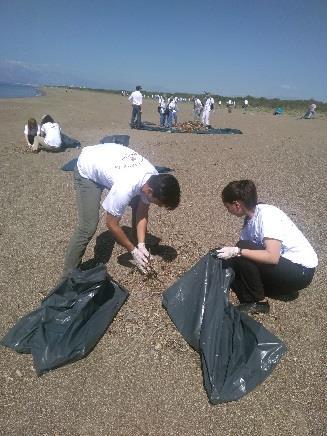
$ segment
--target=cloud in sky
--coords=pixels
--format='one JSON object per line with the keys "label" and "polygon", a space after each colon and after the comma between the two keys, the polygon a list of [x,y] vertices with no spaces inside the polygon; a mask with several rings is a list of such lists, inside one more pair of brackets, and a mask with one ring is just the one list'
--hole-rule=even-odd
{"label": "cloud in sky", "polygon": [[283,89],[288,89],[286,90],[294,89],[296,88],[288,84],[282,84],[281,87]]}

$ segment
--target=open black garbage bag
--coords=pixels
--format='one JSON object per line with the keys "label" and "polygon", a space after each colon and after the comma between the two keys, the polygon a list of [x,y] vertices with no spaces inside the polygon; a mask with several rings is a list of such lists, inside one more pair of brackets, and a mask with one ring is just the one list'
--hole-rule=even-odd
{"label": "open black garbage bag", "polygon": [[259,384],[270,374],[286,350],[285,346],[279,339],[268,331],[259,323],[247,315],[238,311],[228,300],[229,286],[234,274],[230,268],[224,270],[222,262],[208,253],[163,294],[163,304],[173,322],[184,338],[201,356],[204,385],[210,402],[215,404],[239,399],[255,388]]}
{"label": "open black garbage bag", "polygon": [[50,293],[42,302],[40,308],[32,312],[21,319],[9,331],[0,343],[20,353],[32,353],[36,371],[39,375],[45,372],[86,356],[94,347],[108,327],[128,296],[128,292],[107,277],[106,268],[101,264],[92,269],[85,271],[76,270],[56,287]]}

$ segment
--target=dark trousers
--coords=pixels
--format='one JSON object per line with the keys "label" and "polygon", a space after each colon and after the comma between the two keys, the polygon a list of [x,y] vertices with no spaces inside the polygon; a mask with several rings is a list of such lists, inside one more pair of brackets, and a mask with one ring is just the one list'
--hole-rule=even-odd
{"label": "dark trousers", "polygon": [[132,112],[131,123],[131,127],[141,128],[141,106],[139,105],[132,105]]}
{"label": "dark trousers", "polygon": [[[266,296],[277,296],[286,295],[305,288],[311,283],[316,268],[307,268],[294,263],[287,259],[280,257],[278,264],[275,265],[271,264],[258,263],[241,256],[242,257],[235,257],[227,261],[229,267],[230,265],[235,273],[235,278],[231,285],[238,298],[241,303],[249,303],[262,300]],[[249,241],[239,241],[237,246],[241,248],[256,249],[263,249],[263,247],[259,247]]]}

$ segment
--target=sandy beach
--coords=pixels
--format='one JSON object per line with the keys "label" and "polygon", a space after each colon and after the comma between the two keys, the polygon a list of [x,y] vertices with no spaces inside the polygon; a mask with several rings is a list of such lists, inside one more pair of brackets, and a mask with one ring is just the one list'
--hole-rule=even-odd
{"label": "sandy beach", "polygon": [[[147,280],[125,264],[125,250],[116,244],[107,260],[112,241],[102,219],[85,256],[84,261],[93,259],[95,244],[102,250],[109,274],[130,292],[130,296],[104,336],[87,358],[37,378],[30,355],[20,355],[4,347],[0,347],[0,435],[111,435],[156,436],[199,435],[322,436],[326,430],[326,374],[324,356],[326,352],[326,193],[327,117],[305,120],[290,115],[276,116],[251,110],[244,115],[240,108],[229,114],[226,109],[216,109],[210,123],[215,127],[241,129],[242,135],[197,135],[130,130],[129,123],[131,110],[127,98],[115,94],[47,88],[43,97],[0,100],[0,160],[2,178],[1,201],[1,284],[0,337],[20,318],[35,308],[59,280],[66,248],[74,227],[76,215],[72,173],[61,171],[62,165],[79,155],[80,150],[72,149],[56,154],[42,152],[35,154],[26,151],[23,132],[27,119],[49,113],[60,125],[64,133],[78,139],[83,146],[97,144],[104,135],[130,134],[130,146],[145,156],[154,164],[172,168],[181,185],[182,199],[180,207],[173,212],[151,207],[148,243],[153,244],[160,239],[161,255],[155,255],[154,261],[161,281]],[[213,406],[209,404],[202,382],[200,358],[184,341],[161,306],[161,294],[211,248],[236,243],[242,221],[229,215],[221,203],[220,193],[228,181],[249,177],[257,183],[260,200],[278,206],[290,216],[313,245],[319,257],[319,265],[312,284],[294,301],[270,300],[271,312],[255,318],[285,342],[288,351],[269,378],[240,401]],[[143,121],[158,124],[157,102],[146,99],[143,105]],[[180,103],[179,122],[192,118],[192,105]],[[129,210],[121,223],[129,228],[131,219]]]}

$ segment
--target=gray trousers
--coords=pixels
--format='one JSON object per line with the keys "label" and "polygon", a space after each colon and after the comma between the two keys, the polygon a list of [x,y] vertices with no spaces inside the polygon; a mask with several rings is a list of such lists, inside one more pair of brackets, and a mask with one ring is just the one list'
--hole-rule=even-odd
{"label": "gray trousers", "polygon": [[74,170],[74,186],[76,194],[76,199],[78,215],[78,221],[69,243],[65,258],[63,275],[68,273],[70,270],[79,266],[81,262],[87,246],[89,242],[92,238],[96,231],[99,219],[99,214],[101,195],[103,187],[99,185],[91,180],[84,178],[80,175],[76,166]]}

